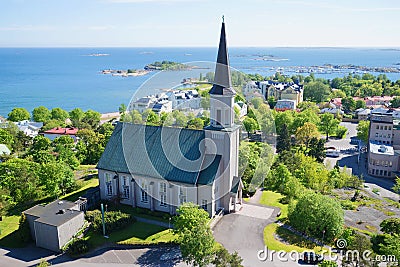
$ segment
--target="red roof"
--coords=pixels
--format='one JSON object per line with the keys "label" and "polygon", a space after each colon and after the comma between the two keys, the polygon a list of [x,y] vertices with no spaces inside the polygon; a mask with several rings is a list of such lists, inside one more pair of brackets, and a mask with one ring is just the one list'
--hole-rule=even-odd
{"label": "red roof", "polygon": [[78,131],[78,128],[67,128],[58,127],[45,131],[44,132],[44,133],[48,134],[52,134],[69,135],[76,135]]}

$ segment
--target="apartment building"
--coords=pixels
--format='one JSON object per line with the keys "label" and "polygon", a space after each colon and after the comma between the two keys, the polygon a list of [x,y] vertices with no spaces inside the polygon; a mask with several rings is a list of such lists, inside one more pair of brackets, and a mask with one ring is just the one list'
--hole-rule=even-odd
{"label": "apartment building", "polygon": [[368,161],[368,174],[379,177],[386,178],[390,178],[395,177],[399,170],[400,150],[400,111],[391,109],[378,108],[371,111],[370,118]]}

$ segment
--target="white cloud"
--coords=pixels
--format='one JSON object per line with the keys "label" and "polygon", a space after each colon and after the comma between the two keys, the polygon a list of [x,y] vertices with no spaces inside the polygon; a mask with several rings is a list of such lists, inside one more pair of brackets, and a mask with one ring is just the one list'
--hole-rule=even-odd
{"label": "white cloud", "polygon": [[51,31],[55,29],[55,27],[47,25],[12,25],[10,26],[5,26],[1,27],[0,25],[0,31]]}

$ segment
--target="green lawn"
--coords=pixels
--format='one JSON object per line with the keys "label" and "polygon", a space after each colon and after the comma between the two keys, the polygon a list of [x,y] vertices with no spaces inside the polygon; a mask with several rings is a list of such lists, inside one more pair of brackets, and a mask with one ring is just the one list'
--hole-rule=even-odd
{"label": "green lawn", "polygon": [[[316,252],[321,252],[321,247],[312,242],[307,240],[302,237],[295,234],[288,230],[278,226],[275,222],[266,226],[264,230],[264,242],[268,249],[278,251],[282,250],[288,252],[293,250],[298,252],[302,252],[308,250],[313,250]],[[280,241],[275,238],[275,234],[278,234],[282,238],[287,241],[288,244],[284,243]]]}
{"label": "green lawn", "polygon": [[87,234],[85,238],[89,243],[91,247],[96,247],[107,243],[128,244],[132,245],[143,244],[153,244],[168,243],[175,242],[176,238],[172,231],[163,227],[155,225],[139,222],[135,222],[127,227],[118,231],[113,232],[109,234],[109,238],[105,238],[99,233],[91,231]]}
{"label": "green lawn", "polygon": [[79,197],[85,194],[85,193],[88,189],[93,188],[99,185],[99,181],[97,177],[97,176],[89,180],[83,182],[83,187],[77,190],[60,197],[60,199],[63,199],[68,200],[73,202],[77,200],[78,200]]}
{"label": "green lawn", "polygon": [[3,216],[3,220],[1,221],[0,222],[0,246],[9,247],[21,247],[25,244],[22,244],[16,236],[15,231],[18,229],[20,216],[16,215],[11,215],[13,216]]}
{"label": "green lawn", "polygon": [[269,191],[263,191],[262,194],[261,198],[259,202],[260,204],[270,206],[277,207],[281,209],[281,214],[279,218],[282,219],[287,218],[288,214],[288,204],[283,204],[279,202],[284,197],[282,194],[267,190]]}

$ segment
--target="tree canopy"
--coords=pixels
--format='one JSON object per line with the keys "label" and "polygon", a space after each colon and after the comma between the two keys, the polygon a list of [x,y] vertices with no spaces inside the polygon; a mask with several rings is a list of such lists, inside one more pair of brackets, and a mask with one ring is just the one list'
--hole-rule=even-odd
{"label": "tree canopy", "polygon": [[8,115],[8,120],[15,122],[21,121],[24,120],[29,120],[30,118],[30,113],[24,108],[14,108]]}

